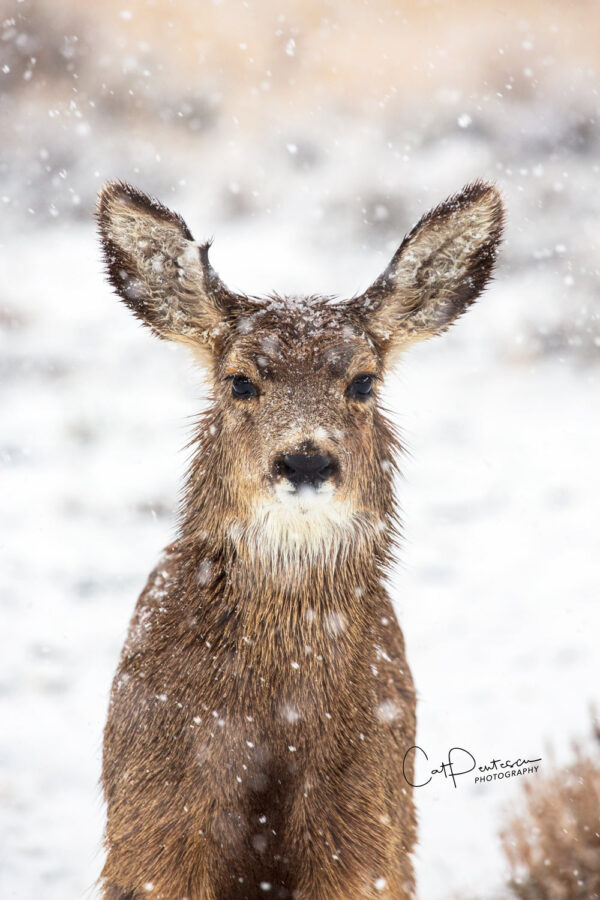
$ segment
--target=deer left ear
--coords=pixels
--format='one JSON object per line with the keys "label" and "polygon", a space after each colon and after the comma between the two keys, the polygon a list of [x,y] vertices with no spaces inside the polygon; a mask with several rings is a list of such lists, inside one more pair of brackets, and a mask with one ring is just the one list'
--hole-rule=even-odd
{"label": "deer left ear", "polygon": [[491,184],[478,181],[467,186],[425,215],[405,238],[386,270],[363,295],[354,301],[367,320],[367,328],[383,352],[444,332],[477,298],[490,280],[502,234],[504,214],[502,201],[498,190]]}

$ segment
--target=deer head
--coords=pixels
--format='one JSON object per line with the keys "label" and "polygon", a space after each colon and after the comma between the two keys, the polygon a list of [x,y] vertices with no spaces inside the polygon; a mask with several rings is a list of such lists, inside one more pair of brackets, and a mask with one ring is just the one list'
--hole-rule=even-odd
{"label": "deer head", "polygon": [[189,344],[209,372],[212,402],[202,421],[183,523],[189,534],[216,535],[273,555],[284,545],[289,549],[349,546],[339,536],[370,537],[380,546],[393,520],[392,486],[395,444],[392,432],[379,407],[380,385],[394,358],[410,344],[445,331],[477,298],[490,278],[502,232],[503,206],[497,189],[489,184],[476,181],[426,214],[405,238],[385,271],[363,295],[343,301],[322,297],[251,297],[233,293],[225,287],[209,263],[209,244],[195,242],[183,219],[154,200],[124,183],[110,183],[101,192],[98,217],[110,282],[127,305],[157,336]]}

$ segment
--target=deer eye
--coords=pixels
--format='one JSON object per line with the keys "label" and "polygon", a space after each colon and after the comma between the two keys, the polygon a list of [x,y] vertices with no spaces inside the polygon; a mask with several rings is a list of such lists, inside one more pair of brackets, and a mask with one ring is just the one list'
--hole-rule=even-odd
{"label": "deer eye", "polygon": [[364,401],[372,394],[373,382],[373,376],[365,374],[362,374],[355,377],[348,387],[346,392],[348,397],[355,400]]}
{"label": "deer eye", "polygon": [[232,380],[232,390],[233,396],[239,399],[248,399],[258,395],[258,388],[247,377],[240,375],[235,375]]}

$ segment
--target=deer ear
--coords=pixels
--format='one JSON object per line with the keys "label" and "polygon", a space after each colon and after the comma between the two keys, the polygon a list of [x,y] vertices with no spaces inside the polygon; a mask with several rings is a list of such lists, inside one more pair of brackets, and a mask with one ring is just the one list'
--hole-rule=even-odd
{"label": "deer ear", "polygon": [[367,328],[384,352],[443,332],[476,300],[490,279],[502,233],[504,213],[500,194],[493,185],[478,181],[468,185],[425,215],[405,238],[385,271],[363,295],[354,301],[367,319]]}
{"label": "deer ear", "polygon": [[106,184],[100,193],[97,214],[102,245],[110,282],[129,308],[160,337],[186,342],[198,347],[216,351],[230,326],[237,298],[224,287],[208,261],[209,244],[197,244],[182,218],[145,194],[120,181]]}

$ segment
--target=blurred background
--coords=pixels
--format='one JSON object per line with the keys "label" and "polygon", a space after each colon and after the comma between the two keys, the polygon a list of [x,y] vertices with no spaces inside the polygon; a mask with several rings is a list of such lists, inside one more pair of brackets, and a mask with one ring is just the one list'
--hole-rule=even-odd
{"label": "blurred background", "polygon": [[[104,0],[102,5],[63,0],[0,0],[0,891],[1,897],[54,900],[97,896],[103,817],[99,786],[101,736],[111,679],[132,607],[160,550],[172,535],[192,418],[204,404],[205,386],[182,349],[157,343],[118,303],[104,281],[93,219],[96,191],[109,178],[127,179],[182,213],[197,240],[215,236],[212,263],[232,289],[349,295],[366,287],[384,268],[403,235],[423,212],[476,177],[494,179],[505,194],[509,225],[494,284],[473,311],[447,336],[411,351],[387,387],[387,404],[404,435],[407,452],[398,488],[405,516],[405,543],[392,586],[419,694],[419,742],[438,765],[453,745],[469,748],[482,763],[494,757],[565,758],[572,738],[587,731],[589,703],[598,698],[599,473],[600,277],[599,3],[585,2],[386,0]],[[512,783],[430,785],[417,792],[421,840],[417,855],[419,898],[492,897],[508,874],[497,831],[521,788]]]}

